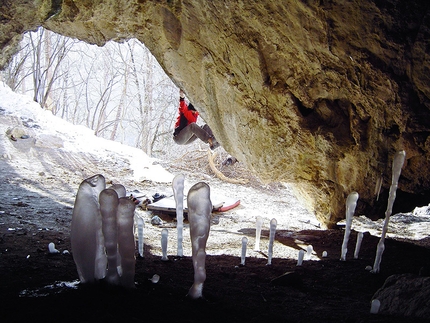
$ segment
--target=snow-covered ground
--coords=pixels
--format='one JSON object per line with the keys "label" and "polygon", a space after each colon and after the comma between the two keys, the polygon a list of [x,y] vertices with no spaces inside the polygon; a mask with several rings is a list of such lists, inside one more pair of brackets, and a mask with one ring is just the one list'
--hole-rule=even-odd
{"label": "snow-covered ground", "polygon": [[[160,161],[149,157],[140,150],[115,142],[96,137],[91,130],[82,126],[73,125],[55,116],[49,111],[44,110],[29,97],[15,94],[0,81],[0,155],[3,193],[0,197],[3,203],[0,207],[0,226],[6,226],[12,230],[33,230],[54,229],[69,234],[72,209],[76,192],[81,181],[95,174],[103,174],[109,183],[122,183],[130,193],[152,196],[155,192],[172,195],[171,182],[175,174],[169,172],[160,165]],[[255,239],[249,239],[249,255],[263,258],[268,246],[269,223],[272,218],[277,218],[277,234],[290,236],[297,239],[297,244],[307,249],[296,232],[302,230],[320,230],[314,215],[307,211],[298,201],[287,184],[257,189],[250,186],[226,183],[211,175],[187,172],[185,184],[185,192],[198,181],[205,181],[211,186],[211,196],[233,198],[242,202],[238,207],[230,211],[213,215],[207,250],[208,254],[227,254],[240,256],[241,239],[255,230],[256,216],[262,216],[264,220],[261,247],[262,253],[253,250]],[[427,237],[430,227],[430,210],[427,206],[411,213],[391,216],[389,236],[420,240]],[[161,227],[151,224],[152,213],[138,208],[135,214],[145,220],[145,243],[151,246],[151,252],[161,255],[160,239]],[[382,221],[372,221],[363,216],[354,218],[353,229],[378,235],[382,228]],[[297,250],[275,241],[273,257],[284,257],[297,258]],[[163,226],[169,229],[169,254],[176,254],[176,229],[174,220],[165,220]],[[184,255],[188,257],[191,253],[188,225],[184,225]],[[17,207],[17,203],[31,205],[32,209]]]}
{"label": "snow-covered ground", "polygon": [[[132,175],[135,180],[149,180],[161,182],[169,182],[174,178],[159,165],[154,165],[152,160],[141,150],[113,141],[103,139],[95,136],[93,131],[86,127],[78,125],[74,125],[60,118],[55,116],[48,110],[42,109],[39,104],[35,102],[28,96],[20,95],[12,92],[4,83],[0,82],[0,94],[1,98],[0,108],[0,112],[5,115],[13,116],[26,124],[26,132],[33,133],[38,141],[43,140],[43,138],[59,138],[63,145],[59,149],[69,152],[90,153],[106,159],[112,158],[112,154],[117,154],[129,160],[132,171]],[[7,134],[5,130],[2,134]],[[33,132],[28,130],[33,128]]]}

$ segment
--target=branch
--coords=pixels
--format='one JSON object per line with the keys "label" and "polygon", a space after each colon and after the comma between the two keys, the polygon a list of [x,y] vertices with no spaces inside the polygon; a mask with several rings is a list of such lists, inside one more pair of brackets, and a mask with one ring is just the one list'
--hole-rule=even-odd
{"label": "branch", "polygon": [[208,152],[208,158],[209,164],[211,169],[220,180],[230,183],[235,184],[245,184],[249,182],[247,179],[234,179],[226,177],[223,173],[218,170],[215,165],[214,160],[217,154],[217,152],[214,152],[213,155],[209,149]]}

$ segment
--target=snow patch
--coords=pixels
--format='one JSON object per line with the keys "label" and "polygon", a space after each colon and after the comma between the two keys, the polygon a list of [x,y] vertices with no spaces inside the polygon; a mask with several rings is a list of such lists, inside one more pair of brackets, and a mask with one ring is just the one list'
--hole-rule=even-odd
{"label": "snow patch", "polygon": [[0,114],[14,116],[27,124],[30,124],[37,136],[41,138],[52,137],[60,137],[63,141],[63,147],[58,149],[71,152],[86,152],[91,153],[97,156],[101,159],[112,159],[112,156],[120,156],[128,160],[131,168],[133,172],[132,176],[134,180],[139,181],[147,180],[162,183],[166,183],[171,182],[174,176],[159,165],[157,164],[157,160],[149,157],[142,150],[95,136],[93,130],[81,125],[74,125],[52,114],[50,110],[45,110],[28,96],[15,93],[3,82],[0,82],[0,96],[3,100],[0,104]]}

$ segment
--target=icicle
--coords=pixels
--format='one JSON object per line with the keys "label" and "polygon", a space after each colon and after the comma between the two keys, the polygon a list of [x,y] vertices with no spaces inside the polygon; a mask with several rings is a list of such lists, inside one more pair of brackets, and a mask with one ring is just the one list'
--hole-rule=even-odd
{"label": "icicle", "polygon": [[102,221],[99,206],[99,195],[101,191],[105,189],[105,178],[101,175],[95,175],[86,179],[80,184],[76,197],[72,216],[71,227],[71,243],[73,258],[76,265],[80,281],[83,283],[89,283],[99,279],[103,279],[106,272],[107,259],[104,249],[104,240],[102,232]]}
{"label": "icicle", "polygon": [[387,208],[385,215],[384,225],[382,231],[380,240],[377,246],[377,250],[374,265],[371,273],[378,273],[380,270],[380,265],[385,247],[384,243],[386,234],[388,229],[389,220],[392,212],[392,208],[396,197],[396,193],[398,182],[401,172],[402,167],[404,163],[406,155],[405,151],[400,151],[395,154],[393,161],[392,170],[392,183],[390,187]]}
{"label": "icicle", "polygon": [[256,219],[256,234],[255,245],[254,250],[256,251],[260,251],[260,245],[261,231],[263,222],[263,218],[261,216],[257,216]]}
{"label": "icicle", "polygon": [[364,235],[363,232],[359,232],[357,235],[357,239],[354,253],[354,259],[358,259],[359,253],[361,246],[362,240]]}
{"label": "icicle", "polygon": [[168,259],[167,254],[168,236],[168,231],[165,227],[161,232],[161,237],[162,255],[162,259],[160,260],[167,261]]}
{"label": "icicle", "polygon": [[100,210],[102,218],[102,229],[107,257],[107,269],[106,280],[111,284],[119,284],[118,261],[118,241],[117,218],[119,200],[117,192],[112,189],[106,189],[101,192],[99,196]]}
{"label": "icicle", "polygon": [[274,217],[270,222],[269,244],[268,251],[268,261],[267,265],[271,265],[273,253],[273,247],[275,236],[276,231],[277,221]]}
{"label": "icicle", "polygon": [[134,214],[136,206],[133,201],[126,197],[121,197],[119,201],[117,216],[118,236],[118,249],[121,260],[121,272],[120,283],[123,287],[130,288],[135,288],[134,278],[135,272],[135,242],[133,229],[134,223]]}
{"label": "icicle", "polygon": [[243,265],[244,267],[245,263],[246,255],[246,251],[247,247],[248,239],[247,237],[243,237],[242,240],[242,244],[241,261],[241,265]]}
{"label": "icicle", "polygon": [[176,205],[176,209],[177,229],[177,255],[181,257],[183,256],[183,215],[184,187],[184,183],[185,177],[183,174],[179,174],[174,177],[172,184]]}
{"label": "icicle", "polygon": [[144,257],[144,221],[140,216],[137,220],[138,230],[138,250],[140,257]]}
{"label": "icicle", "polygon": [[188,217],[190,228],[190,235],[192,246],[192,256],[194,271],[194,282],[188,293],[189,296],[194,299],[201,298],[202,296],[203,285],[206,278],[205,262],[206,254],[205,250],[210,228],[210,220],[212,208],[212,204],[210,200],[210,188],[206,183],[200,182],[191,187],[189,191],[187,200],[188,206]]}
{"label": "icicle", "polygon": [[345,230],[344,237],[341,250],[341,261],[346,261],[347,247],[351,230],[352,220],[353,215],[355,211],[356,206],[359,196],[357,192],[353,192],[348,195],[346,202],[346,225]]}
{"label": "icicle", "polygon": [[297,266],[302,266],[305,252],[304,250],[300,250],[298,253],[298,259]]}

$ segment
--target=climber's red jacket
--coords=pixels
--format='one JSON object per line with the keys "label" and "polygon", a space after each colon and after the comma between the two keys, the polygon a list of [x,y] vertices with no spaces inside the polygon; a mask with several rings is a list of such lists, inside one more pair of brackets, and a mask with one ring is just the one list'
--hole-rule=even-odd
{"label": "climber's red jacket", "polygon": [[174,135],[176,135],[184,128],[191,123],[196,122],[199,115],[198,111],[195,110],[193,105],[190,103],[188,106],[185,101],[182,97],[181,97],[178,112],[179,110],[179,116],[178,114],[177,120],[175,124],[175,128]]}

